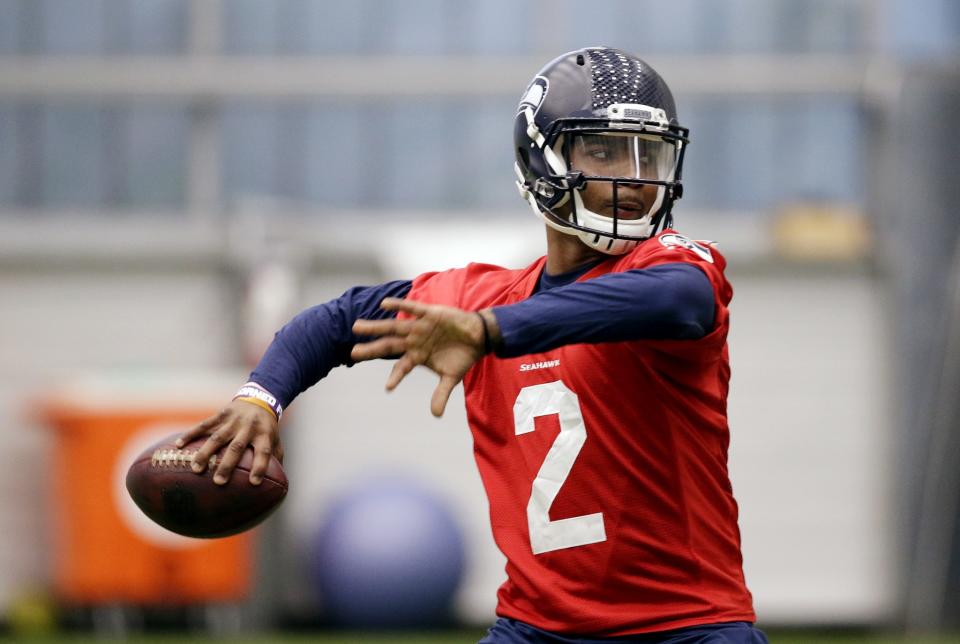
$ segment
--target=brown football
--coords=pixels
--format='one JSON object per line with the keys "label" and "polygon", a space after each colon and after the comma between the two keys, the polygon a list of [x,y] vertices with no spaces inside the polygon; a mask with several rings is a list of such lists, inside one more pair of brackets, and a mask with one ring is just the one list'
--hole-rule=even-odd
{"label": "brown football", "polygon": [[213,456],[206,470],[200,475],[191,472],[192,457],[207,439],[198,439],[178,449],[175,444],[178,434],[172,434],[143,451],[130,466],[126,478],[127,490],[138,507],[152,520],[168,530],[188,537],[211,538],[229,536],[246,530],[261,522],[277,508],[287,493],[288,481],[279,461],[271,456],[267,471],[260,485],[251,485],[248,475],[253,462],[253,449],[249,446],[226,484],[217,486],[213,481],[213,472],[221,458],[219,453]]}

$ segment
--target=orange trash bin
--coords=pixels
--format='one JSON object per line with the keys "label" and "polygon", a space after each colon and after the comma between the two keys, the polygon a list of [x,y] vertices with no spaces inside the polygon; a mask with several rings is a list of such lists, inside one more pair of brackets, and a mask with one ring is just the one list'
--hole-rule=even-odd
{"label": "orange trash bin", "polygon": [[130,464],[141,451],[164,436],[182,431],[215,412],[229,396],[229,385],[205,402],[195,399],[178,401],[162,390],[141,384],[131,396],[131,387],[119,387],[103,382],[77,384],[42,402],[43,417],[56,431],[52,468],[53,588],[61,602],[84,605],[116,604],[175,605],[242,601],[251,588],[253,540],[252,532],[222,539],[193,539],[176,535],[151,522],[136,506],[125,490],[125,475]]}

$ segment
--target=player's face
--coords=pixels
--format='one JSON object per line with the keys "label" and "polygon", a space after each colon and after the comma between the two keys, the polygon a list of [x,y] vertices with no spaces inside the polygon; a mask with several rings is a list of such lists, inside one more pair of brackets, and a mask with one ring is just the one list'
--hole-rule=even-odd
{"label": "player's face", "polygon": [[[674,162],[673,147],[658,138],[624,134],[583,134],[572,139],[569,150],[570,169],[582,172],[588,179],[585,186],[580,194],[585,206],[593,212],[610,217],[614,216],[614,184],[609,181],[589,181],[590,176],[653,180],[671,180]],[[617,216],[622,219],[636,219],[648,214],[657,199],[658,185],[619,183],[616,189]]]}

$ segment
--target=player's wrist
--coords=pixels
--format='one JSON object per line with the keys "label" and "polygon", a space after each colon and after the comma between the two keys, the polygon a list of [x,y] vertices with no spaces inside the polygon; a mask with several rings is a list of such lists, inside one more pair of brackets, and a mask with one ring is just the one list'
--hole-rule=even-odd
{"label": "player's wrist", "polygon": [[483,314],[479,311],[474,311],[480,323],[480,339],[479,344],[481,352],[481,355],[485,356],[493,351],[487,323]]}
{"label": "player's wrist", "polygon": [[476,312],[482,324],[483,339],[483,343],[482,347],[483,355],[496,354],[502,345],[502,339],[496,317],[490,309],[484,309]]}
{"label": "player's wrist", "polygon": [[283,411],[283,407],[279,400],[267,390],[258,384],[251,381],[242,385],[235,395],[232,400],[245,402],[256,405],[272,413],[277,421],[281,419]]}

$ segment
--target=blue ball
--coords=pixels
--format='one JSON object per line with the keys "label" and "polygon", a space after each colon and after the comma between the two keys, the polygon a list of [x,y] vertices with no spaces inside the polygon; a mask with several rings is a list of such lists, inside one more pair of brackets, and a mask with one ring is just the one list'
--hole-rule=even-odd
{"label": "blue ball", "polygon": [[436,495],[410,479],[395,477],[367,481],[337,499],[322,522],[316,537],[312,571],[326,615],[333,623],[353,627],[403,627],[440,625],[451,622],[452,601],[464,573],[465,551],[462,533],[450,512]]}

